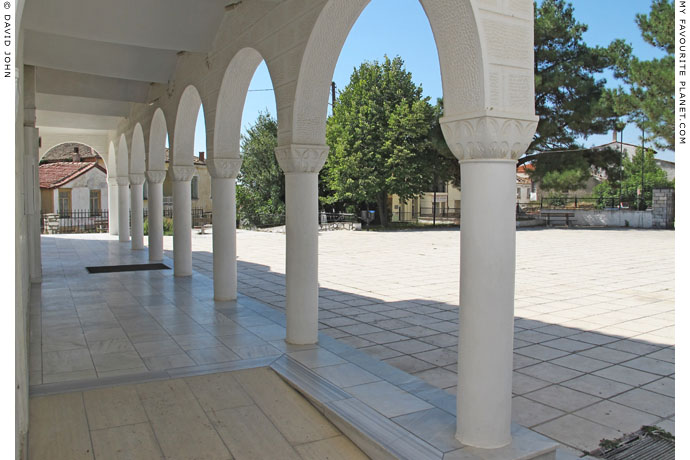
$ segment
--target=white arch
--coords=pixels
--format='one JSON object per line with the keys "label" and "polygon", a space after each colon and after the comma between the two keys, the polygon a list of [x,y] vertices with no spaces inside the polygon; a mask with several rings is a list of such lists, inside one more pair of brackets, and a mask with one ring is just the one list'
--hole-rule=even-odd
{"label": "white arch", "polygon": [[115,156],[115,169],[117,177],[128,177],[129,173],[129,159],[127,143],[125,135],[121,134],[118,144],[117,149]]}
{"label": "white arch", "polygon": [[183,92],[178,105],[175,121],[173,137],[173,141],[171,147],[171,165],[185,165],[189,166],[193,165],[195,128],[199,110],[202,105],[202,101],[199,92],[193,85],[188,85]]}
{"label": "white arch", "polygon": [[151,124],[149,139],[149,149],[147,153],[147,170],[152,171],[161,171],[165,170],[165,145],[167,133],[167,126],[165,116],[162,109],[157,108],[154,112]]}
{"label": "white arch", "polygon": [[143,129],[140,123],[137,123],[134,128],[132,135],[131,151],[129,157],[129,172],[132,174],[143,174],[145,171],[145,150]]}
{"label": "white arch", "polygon": [[40,156],[39,161],[40,161],[51,151],[55,148],[65,144],[77,144],[85,146],[90,148],[98,155],[102,158],[107,172],[108,168],[107,157],[107,153],[105,154],[101,153],[95,148],[87,143],[75,140],[70,141],[66,141],[57,143],[45,150],[45,152]]}
{"label": "white arch", "polygon": [[[325,145],[325,126],[330,83],[339,56],[345,41],[352,27],[370,0],[351,0],[344,2],[337,0],[329,0],[319,15],[308,41],[300,66],[293,110],[292,143]],[[436,42],[440,63],[446,113],[463,113],[480,111],[484,106],[484,63],[479,32],[471,0],[442,1],[438,0],[420,0],[430,23]]]}
{"label": "white arch", "polygon": [[117,177],[116,156],[116,148],[113,141],[108,142],[108,151],[106,156],[104,160],[106,164],[109,178],[113,178]]}
{"label": "white arch", "polygon": [[216,108],[212,156],[208,158],[239,158],[240,147],[242,115],[248,89],[255,71],[263,59],[260,53],[252,48],[243,48],[232,58],[225,72],[220,89]]}

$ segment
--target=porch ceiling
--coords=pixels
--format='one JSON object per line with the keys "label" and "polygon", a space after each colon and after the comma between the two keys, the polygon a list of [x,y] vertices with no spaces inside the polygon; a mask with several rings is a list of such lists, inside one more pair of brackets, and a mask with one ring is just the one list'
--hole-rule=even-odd
{"label": "porch ceiling", "polygon": [[145,102],[150,83],[173,80],[178,51],[209,52],[230,0],[203,0],[191,2],[187,0],[122,0],[115,2],[104,0],[34,0],[26,4],[23,18],[25,34],[24,63],[37,67],[37,125],[42,128],[69,128],[83,130],[109,130],[117,126],[117,121],[128,114],[132,102]]}

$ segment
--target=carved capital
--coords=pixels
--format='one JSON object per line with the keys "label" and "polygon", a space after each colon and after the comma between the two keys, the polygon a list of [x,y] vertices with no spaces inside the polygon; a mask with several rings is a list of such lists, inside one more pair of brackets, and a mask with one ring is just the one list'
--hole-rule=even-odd
{"label": "carved capital", "polygon": [[143,174],[130,174],[129,176],[129,180],[130,184],[135,185],[141,185],[144,183],[145,179],[145,175]]}
{"label": "carved capital", "polygon": [[192,180],[196,171],[195,166],[185,166],[175,165],[168,168],[171,175],[172,180],[176,182],[179,181],[187,182]]}
{"label": "carved capital", "polygon": [[108,176],[107,181],[109,185],[109,186],[113,187],[117,186],[117,178],[115,177],[109,177]]}
{"label": "carved capital", "polygon": [[242,158],[214,158],[207,161],[207,165],[210,175],[214,178],[236,178],[240,170],[242,163]]}
{"label": "carved capital", "polygon": [[129,186],[129,178],[127,177],[117,177],[116,181],[118,186]]}
{"label": "carved capital", "polygon": [[442,117],[441,122],[443,133],[449,147],[453,153],[460,161],[474,159],[499,159],[516,160],[525,152],[532,140],[538,123],[538,117],[491,115],[479,115],[468,117]]}
{"label": "carved capital", "polygon": [[164,170],[151,170],[146,172],[146,178],[149,184],[161,184],[165,181],[166,173],[168,173]]}
{"label": "carved capital", "polygon": [[292,144],[290,145],[276,147],[275,152],[277,160],[280,166],[285,173],[316,173],[322,168],[326,161],[330,147],[323,145],[310,145]]}

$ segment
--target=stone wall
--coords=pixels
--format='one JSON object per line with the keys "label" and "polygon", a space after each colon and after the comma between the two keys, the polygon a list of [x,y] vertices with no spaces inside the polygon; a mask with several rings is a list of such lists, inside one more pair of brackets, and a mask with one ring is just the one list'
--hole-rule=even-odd
{"label": "stone wall", "polygon": [[653,211],[652,224],[653,228],[663,228],[670,229],[674,228],[675,218],[675,189],[669,188],[662,189],[653,189]]}

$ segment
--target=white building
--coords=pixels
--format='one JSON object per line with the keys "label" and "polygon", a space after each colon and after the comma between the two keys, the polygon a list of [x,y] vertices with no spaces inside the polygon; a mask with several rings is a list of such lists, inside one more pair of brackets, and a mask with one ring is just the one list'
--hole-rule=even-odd
{"label": "white building", "polygon": [[67,214],[73,211],[88,211],[94,215],[107,207],[108,191],[106,172],[98,163],[85,163],[57,162],[39,165],[39,180],[41,191],[41,212],[46,213],[54,213]]}

